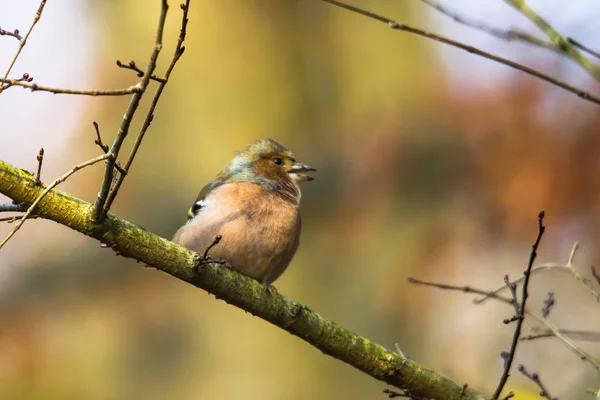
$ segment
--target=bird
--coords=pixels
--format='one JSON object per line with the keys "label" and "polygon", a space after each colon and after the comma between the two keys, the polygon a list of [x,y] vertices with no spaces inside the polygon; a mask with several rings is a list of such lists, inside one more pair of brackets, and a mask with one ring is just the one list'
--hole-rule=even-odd
{"label": "bird", "polygon": [[317,170],[297,161],[293,153],[273,139],[265,138],[253,142],[235,156],[200,192],[188,212],[187,222],[175,233],[172,241],[198,253],[210,251],[210,259],[221,260],[231,269],[257,280],[264,285],[265,291],[276,290],[272,284],[286,270],[298,248],[301,229],[301,219],[299,209],[301,197],[300,183],[313,180],[308,173]]}

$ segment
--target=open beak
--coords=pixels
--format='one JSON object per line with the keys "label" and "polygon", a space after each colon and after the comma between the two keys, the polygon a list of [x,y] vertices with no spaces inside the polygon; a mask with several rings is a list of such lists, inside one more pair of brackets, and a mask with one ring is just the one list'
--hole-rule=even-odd
{"label": "open beak", "polygon": [[291,177],[298,182],[306,181],[310,181],[315,179],[305,173],[312,171],[316,171],[316,169],[304,164],[298,162],[293,165],[288,171]]}

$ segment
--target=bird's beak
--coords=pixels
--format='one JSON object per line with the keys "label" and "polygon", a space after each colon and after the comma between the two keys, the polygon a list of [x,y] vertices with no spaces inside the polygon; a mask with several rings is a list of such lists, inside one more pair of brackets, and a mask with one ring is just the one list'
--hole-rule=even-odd
{"label": "bird's beak", "polygon": [[298,162],[293,165],[288,171],[288,173],[296,182],[309,181],[313,180],[314,178],[306,174],[305,172],[316,171],[316,169],[304,164]]}

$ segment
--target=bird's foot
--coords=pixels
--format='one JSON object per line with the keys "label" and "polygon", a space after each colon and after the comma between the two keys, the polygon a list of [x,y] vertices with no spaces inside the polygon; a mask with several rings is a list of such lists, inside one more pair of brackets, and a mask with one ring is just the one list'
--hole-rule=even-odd
{"label": "bird's foot", "polygon": [[265,294],[266,293],[270,295],[278,292],[277,288],[274,285],[270,284],[264,283],[263,282]]}
{"label": "bird's foot", "polygon": [[232,267],[232,266],[230,262],[226,260],[222,260],[218,259],[220,260],[212,260],[210,261],[219,264],[228,269],[231,269]]}

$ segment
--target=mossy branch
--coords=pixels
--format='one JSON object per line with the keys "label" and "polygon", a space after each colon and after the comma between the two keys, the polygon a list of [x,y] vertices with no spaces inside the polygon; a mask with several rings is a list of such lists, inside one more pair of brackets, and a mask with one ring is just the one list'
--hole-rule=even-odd
{"label": "mossy branch", "polygon": [[[263,286],[256,281],[217,264],[203,264],[200,255],[154,234],[137,225],[109,214],[100,224],[93,217],[93,205],[60,190],[51,190],[39,203],[34,212],[39,217],[52,220],[106,244],[119,254],[155,266],[160,270],[206,291],[227,302],[279,327],[304,340],[321,351],[350,365],[377,379],[399,388],[408,390],[412,395],[430,399],[465,400],[481,400],[485,397],[403,356],[346,329],[312,311],[306,306],[277,293],[265,293]],[[35,177],[5,162],[0,160],[0,192],[24,207],[31,205],[47,186],[36,184]]]}

